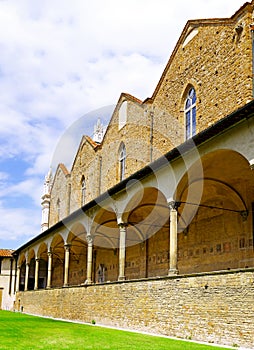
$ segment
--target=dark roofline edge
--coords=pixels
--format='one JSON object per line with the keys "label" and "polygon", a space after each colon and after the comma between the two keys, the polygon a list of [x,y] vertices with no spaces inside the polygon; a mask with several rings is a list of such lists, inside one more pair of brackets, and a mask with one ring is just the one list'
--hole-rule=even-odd
{"label": "dark roofline edge", "polygon": [[35,242],[45,237],[51,233],[59,229],[80,215],[81,211],[85,212],[102,202],[107,198],[126,188],[127,183],[132,180],[140,180],[151,174],[156,170],[158,170],[166,165],[170,161],[175,160],[183,154],[185,154],[193,149],[225,131],[239,123],[254,116],[254,99],[252,101],[223,118],[212,125],[178,146],[174,148],[162,156],[131,175],[108,190],[93,200],[89,202],[69,215],[65,218],[30,240],[20,247],[16,249],[13,253],[14,256]]}

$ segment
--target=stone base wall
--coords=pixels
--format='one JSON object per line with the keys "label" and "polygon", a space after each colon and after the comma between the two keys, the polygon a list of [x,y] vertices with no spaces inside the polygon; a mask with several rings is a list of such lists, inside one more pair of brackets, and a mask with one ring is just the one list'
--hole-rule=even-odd
{"label": "stone base wall", "polygon": [[15,309],[22,308],[24,312],[33,314],[86,322],[90,323],[93,319],[98,324],[151,332],[176,337],[230,345],[236,345],[254,348],[254,269],[217,272],[206,274],[185,275],[135,281],[120,282],[35,291],[19,292],[16,297]]}

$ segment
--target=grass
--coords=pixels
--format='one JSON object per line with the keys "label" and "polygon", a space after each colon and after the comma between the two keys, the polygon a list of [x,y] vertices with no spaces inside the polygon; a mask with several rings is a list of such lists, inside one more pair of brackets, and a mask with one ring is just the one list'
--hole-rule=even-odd
{"label": "grass", "polygon": [[128,350],[142,350],[146,349],[153,350],[161,350],[165,349],[170,350],[196,350],[223,349],[223,348],[181,341],[173,340],[166,338],[158,337],[112,329],[48,319],[7,311],[0,311],[0,349],[6,349],[10,350],[23,349],[29,350],[40,349],[75,349],[114,350]]}

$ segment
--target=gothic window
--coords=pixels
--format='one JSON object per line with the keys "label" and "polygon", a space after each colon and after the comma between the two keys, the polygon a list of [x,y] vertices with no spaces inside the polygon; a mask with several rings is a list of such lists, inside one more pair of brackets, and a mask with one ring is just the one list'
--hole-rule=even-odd
{"label": "gothic window", "polygon": [[85,179],[83,176],[81,183],[81,205],[84,205],[85,204],[86,196],[86,184]]}
{"label": "gothic window", "polygon": [[185,114],[185,136],[186,140],[190,138],[196,134],[196,95],[195,88],[191,87],[188,92],[187,97],[185,103],[185,110],[184,108]]}
{"label": "gothic window", "polygon": [[126,158],[126,149],[124,143],[121,143],[119,150],[119,167],[120,181],[122,181],[125,177]]}

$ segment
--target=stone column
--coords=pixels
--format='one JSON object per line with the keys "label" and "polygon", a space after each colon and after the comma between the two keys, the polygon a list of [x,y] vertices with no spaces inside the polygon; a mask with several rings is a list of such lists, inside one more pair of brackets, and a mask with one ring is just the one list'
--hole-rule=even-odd
{"label": "stone column", "polygon": [[36,258],[35,261],[35,277],[34,290],[38,290],[39,273],[39,263],[40,259],[38,258]]}
{"label": "stone column", "polygon": [[16,292],[19,292],[20,279],[21,267],[19,266],[17,266],[17,272],[16,287]]}
{"label": "stone column", "polygon": [[178,274],[177,263],[177,210],[179,206],[179,203],[175,201],[172,201],[168,203],[170,210],[170,248],[169,246],[170,254],[169,271],[168,275]]}
{"label": "stone column", "polygon": [[90,234],[86,237],[88,245],[87,250],[87,278],[85,283],[87,284],[91,284],[92,282],[92,272],[93,254],[93,239],[91,235]]}
{"label": "stone column", "polygon": [[126,240],[127,224],[122,223],[118,225],[119,227],[120,232],[119,249],[119,274],[118,279],[119,281],[124,280],[125,280],[125,263],[126,245]]}
{"label": "stone column", "polygon": [[69,265],[70,249],[70,244],[66,244],[64,245],[65,251],[65,256],[64,273],[64,287],[68,286],[69,284]]}
{"label": "stone column", "polygon": [[50,251],[48,251],[48,267],[47,280],[47,284],[46,288],[48,289],[51,288],[52,271],[52,252]]}
{"label": "stone column", "polygon": [[26,263],[25,279],[25,281],[24,291],[27,291],[28,289],[28,285],[29,271],[29,263]]}

